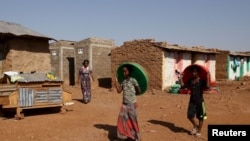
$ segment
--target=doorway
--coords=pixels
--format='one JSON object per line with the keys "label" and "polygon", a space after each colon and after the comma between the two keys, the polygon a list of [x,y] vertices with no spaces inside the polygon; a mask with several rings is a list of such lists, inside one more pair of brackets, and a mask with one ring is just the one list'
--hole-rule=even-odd
{"label": "doorway", "polygon": [[69,63],[69,68],[68,66],[69,70],[69,85],[71,85],[71,86],[75,85],[75,64],[74,66],[75,62],[73,57],[67,57],[67,58],[69,62],[68,65]]}

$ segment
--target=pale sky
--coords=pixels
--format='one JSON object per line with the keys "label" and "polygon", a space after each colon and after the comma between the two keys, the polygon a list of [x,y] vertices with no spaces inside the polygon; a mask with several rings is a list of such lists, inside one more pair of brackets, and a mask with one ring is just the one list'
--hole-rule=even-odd
{"label": "pale sky", "polygon": [[2,0],[0,4],[0,20],[3,21],[13,22],[56,39],[57,40],[62,40],[79,41],[87,38],[94,37],[114,40],[116,46],[120,46],[126,41],[130,41],[136,39],[154,39],[159,42],[163,41],[172,44],[176,44],[189,47],[196,46],[203,46],[206,48],[217,48],[223,50],[229,50],[233,52],[238,51],[250,51],[250,0]]}

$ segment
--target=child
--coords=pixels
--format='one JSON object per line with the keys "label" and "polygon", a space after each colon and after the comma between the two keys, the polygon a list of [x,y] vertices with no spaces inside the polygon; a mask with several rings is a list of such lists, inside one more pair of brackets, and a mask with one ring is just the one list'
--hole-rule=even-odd
{"label": "child", "polygon": [[141,90],[138,83],[136,79],[130,76],[130,75],[132,71],[132,67],[128,65],[124,65],[122,71],[123,71],[124,79],[120,85],[116,77],[115,85],[117,92],[120,93],[123,91],[123,102],[120,111],[117,123],[117,135],[119,139],[129,139],[135,141],[140,141],[140,136],[138,124],[137,119],[137,106],[138,108],[136,101],[136,93],[141,93]]}
{"label": "child", "polygon": [[[201,135],[201,131],[203,124],[204,119],[206,119],[205,107],[204,103],[203,92],[204,89],[208,89],[209,87],[209,81],[210,73],[207,73],[207,80],[201,79],[199,76],[199,68],[196,66],[192,66],[190,70],[192,72],[193,76],[189,81],[184,84],[183,80],[181,78],[181,84],[182,88],[189,88],[191,92],[190,98],[188,106],[187,116],[189,120],[192,124],[193,125],[193,129],[191,130],[190,134],[195,135],[195,137],[200,137]],[[195,119],[195,115],[199,121],[197,126]]]}

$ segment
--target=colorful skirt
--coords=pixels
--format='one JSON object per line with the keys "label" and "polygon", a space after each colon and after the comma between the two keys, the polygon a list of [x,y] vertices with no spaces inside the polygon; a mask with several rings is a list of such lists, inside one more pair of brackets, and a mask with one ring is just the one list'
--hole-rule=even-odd
{"label": "colorful skirt", "polygon": [[119,139],[128,139],[128,138],[136,141],[140,141],[140,136],[138,123],[137,118],[137,110],[136,112],[137,104],[135,103],[131,104],[122,104],[119,115],[117,123],[117,135]]}
{"label": "colorful skirt", "polygon": [[83,97],[83,101],[86,102],[90,102],[91,100],[91,84],[90,79],[83,79],[81,83],[81,88]]}

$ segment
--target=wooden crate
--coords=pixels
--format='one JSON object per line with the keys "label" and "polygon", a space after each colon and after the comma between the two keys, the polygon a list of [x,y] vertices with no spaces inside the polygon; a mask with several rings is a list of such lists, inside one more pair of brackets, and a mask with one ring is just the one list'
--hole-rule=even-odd
{"label": "wooden crate", "polygon": [[[15,117],[16,119],[20,119],[24,118],[23,112],[22,114],[23,109],[29,109],[44,108],[57,107],[61,107],[61,112],[64,113],[67,111],[63,107],[66,106],[74,104],[72,100],[72,94],[69,92],[63,91],[61,88],[57,87],[58,88],[52,87],[53,88],[49,87],[44,88],[40,87],[39,88],[35,87],[29,88],[25,87],[27,88],[20,88],[16,91],[4,96],[0,96],[0,102],[2,106],[3,109],[11,108],[15,108],[16,109],[16,113]],[[37,100],[42,97],[37,97],[39,94],[43,96],[44,100],[45,101]]]}

